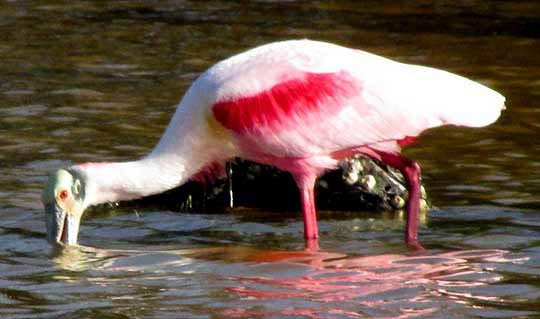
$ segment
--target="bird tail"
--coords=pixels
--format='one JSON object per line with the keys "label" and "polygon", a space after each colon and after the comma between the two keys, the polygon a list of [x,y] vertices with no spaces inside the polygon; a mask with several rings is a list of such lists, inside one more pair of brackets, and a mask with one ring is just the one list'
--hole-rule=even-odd
{"label": "bird tail", "polygon": [[444,124],[449,124],[472,127],[482,127],[493,123],[499,118],[501,111],[505,109],[505,97],[496,91],[476,82],[455,74],[441,70],[425,67],[411,65],[411,67],[417,68],[416,77],[421,81],[424,88],[424,93],[416,99],[423,99],[426,104],[433,104],[433,101],[440,105],[427,105]]}

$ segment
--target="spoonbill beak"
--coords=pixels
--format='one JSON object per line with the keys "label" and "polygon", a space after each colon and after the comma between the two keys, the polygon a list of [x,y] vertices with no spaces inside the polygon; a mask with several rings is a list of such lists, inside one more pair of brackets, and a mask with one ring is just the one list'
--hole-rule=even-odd
{"label": "spoonbill beak", "polygon": [[52,244],[76,245],[77,243],[80,221],[80,215],[79,218],[64,210],[56,204],[50,204],[45,206],[47,237],[48,241]]}
{"label": "spoonbill beak", "polygon": [[76,245],[78,237],[80,221],[84,208],[83,199],[84,195],[83,186],[81,179],[74,176],[67,170],[61,169],[49,175],[47,184],[43,192],[42,199],[45,210],[45,217],[47,232],[47,239],[51,244]]}

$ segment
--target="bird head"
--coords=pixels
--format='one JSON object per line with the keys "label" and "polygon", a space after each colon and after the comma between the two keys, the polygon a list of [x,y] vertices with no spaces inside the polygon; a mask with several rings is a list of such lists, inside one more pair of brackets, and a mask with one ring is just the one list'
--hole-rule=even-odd
{"label": "bird head", "polygon": [[42,195],[42,201],[45,209],[47,233],[48,240],[51,244],[76,245],[77,241],[81,217],[86,207],[84,199],[85,195],[85,185],[84,178],[71,169],[60,169],[49,175],[48,180]]}

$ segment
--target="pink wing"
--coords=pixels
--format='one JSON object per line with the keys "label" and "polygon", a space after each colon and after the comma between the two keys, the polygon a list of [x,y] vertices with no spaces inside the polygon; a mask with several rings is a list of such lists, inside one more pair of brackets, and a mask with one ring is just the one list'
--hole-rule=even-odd
{"label": "pink wing", "polygon": [[[302,158],[329,154],[336,151],[353,147],[368,146],[385,152],[399,152],[400,143],[428,128],[445,124],[472,125],[487,124],[497,118],[504,100],[498,93],[467,79],[439,70],[399,63],[363,52],[332,45],[309,41],[291,41],[252,50],[217,65],[218,72],[211,69],[210,73],[222,81],[215,85],[219,94],[211,109],[217,121],[234,132],[246,150],[259,154],[265,154],[277,157]],[[480,108],[484,105],[489,114],[483,114]],[[470,104],[475,104],[476,110],[470,108]],[[466,112],[482,114],[473,116]]]}
{"label": "pink wing", "polygon": [[308,157],[316,155],[327,154],[343,149],[360,146],[384,143],[384,151],[400,151],[395,141],[404,138],[408,135],[415,135],[419,132],[415,128],[404,127],[405,121],[399,121],[399,115],[379,111],[385,105],[371,104],[364,99],[362,83],[345,71],[334,73],[305,73],[300,76],[275,85],[269,89],[254,95],[215,103],[212,109],[216,119],[227,128],[235,132],[244,146],[245,151],[251,152],[257,155],[264,154],[280,157]]}
{"label": "pink wing", "polygon": [[298,124],[303,124],[312,114],[324,114],[328,116],[337,115],[347,104],[349,100],[358,96],[361,91],[359,83],[344,71],[337,73],[318,74],[314,73],[304,73],[300,76],[277,84],[269,89],[251,96],[217,102],[213,107],[213,112],[216,118],[227,128],[241,135],[260,135],[264,132],[272,132],[276,133],[285,130],[298,129]]}

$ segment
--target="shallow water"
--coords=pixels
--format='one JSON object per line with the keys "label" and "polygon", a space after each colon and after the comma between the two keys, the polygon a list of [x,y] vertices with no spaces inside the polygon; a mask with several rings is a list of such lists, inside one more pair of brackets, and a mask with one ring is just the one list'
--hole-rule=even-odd
{"label": "shallow water", "polygon": [[[49,1],[13,1],[0,3],[0,318],[538,318],[540,314],[540,168],[539,124],[540,68],[540,5],[535,1],[476,1],[399,1],[249,1],[147,1],[72,1],[68,3]],[[422,134],[418,145],[404,151],[421,164],[429,194],[435,206],[423,223],[420,238],[427,251],[415,254],[407,250],[402,243],[403,222],[398,214],[346,214],[320,212],[321,252],[304,252],[300,214],[259,212],[209,215],[114,207],[93,210],[83,218],[79,248],[55,251],[46,242],[40,195],[47,171],[76,162],[126,160],[146,154],[157,141],[183,92],[195,77],[216,61],[255,45],[282,39],[305,37],[324,40],[363,49],[405,62],[434,66],[470,77],[505,94],[508,108],[496,124],[483,129],[441,128]]]}

